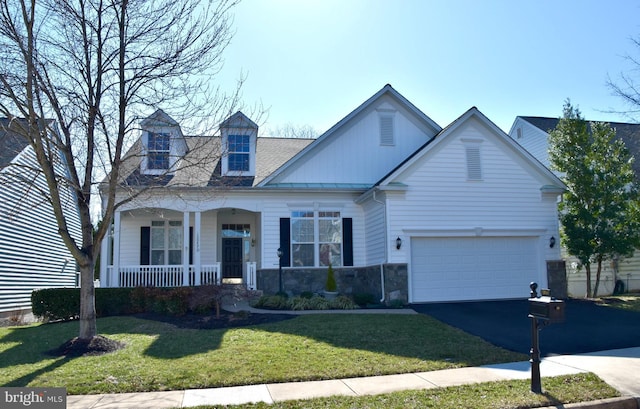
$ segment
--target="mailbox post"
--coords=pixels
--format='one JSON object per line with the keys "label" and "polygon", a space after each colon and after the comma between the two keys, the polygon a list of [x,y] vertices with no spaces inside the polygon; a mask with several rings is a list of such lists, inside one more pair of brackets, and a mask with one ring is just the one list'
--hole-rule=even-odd
{"label": "mailbox post", "polygon": [[554,323],[560,323],[564,321],[564,302],[548,296],[539,296],[537,293],[538,284],[534,282],[530,283],[529,314],[528,316],[531,320],[531,331],[532,345],[530,351],[531,375],[531,391],[535,393],[542,393],[540,374],[540,366],[539,331],[545,326]]}

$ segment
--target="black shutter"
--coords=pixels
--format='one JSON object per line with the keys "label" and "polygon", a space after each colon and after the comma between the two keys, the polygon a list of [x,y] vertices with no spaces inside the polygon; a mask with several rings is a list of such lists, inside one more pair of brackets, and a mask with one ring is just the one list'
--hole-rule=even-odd
{"label": "black shutter", "polygon": [[353,245],[352,218],[342,218],[343,238],[343,262],[344,266],[353,266]]}
{"label": "black shutter", "polygon": [[290,244],[291,240],[290,227],[290,218],[280,218],[280,248],[282,252],[281,262],[281,266],[286,267],[290,266]]}
{"label": "black shutter", "polygon": [[150,226],[141,226],[140,243],[140,265],[150,265]]}
{"label": "black shutter", "polygon": [[191,225],[189,228],[189,264],[193,264],[193,228]]}

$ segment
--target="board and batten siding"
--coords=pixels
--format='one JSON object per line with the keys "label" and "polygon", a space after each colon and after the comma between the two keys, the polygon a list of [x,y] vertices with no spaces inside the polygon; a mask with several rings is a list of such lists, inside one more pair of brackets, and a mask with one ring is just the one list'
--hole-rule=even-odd
{"label": "board and batten siding", "polygon": [[[445,236],[457,235],[461,230],[468,234],[488,234],[487,230],[534,232],[539,235],[541,245],[552,235],[557,236],[556,195],[543,195],[540,189],[545,181],[536,179],[537,174],[526,161],[516,155],[493,135],[485,135],[482,126],[475,126],[472,122],[414,163],[397,181],[409,186],[405,192],[388,192],[388,212],[391,237],[400,236],[408,243],[407,231],[433,232]],[[467,180],[465,149],[465,140],[479,141],[482,175],[481,180]],[[398,262],[408,259],[409,246],[403,246],[401,250],[390,252],[390,262]],[[547,244],[544,259],[559,259],[558,246],[551,250]]]}
{"label": "board and batten siding", "polygon": [[[38,194],[39,190],[48,191],[43,175],[38,175],[35,179],[35,188],[17,181],[16,174],[25,172],[26,167],[38,167],[32,148],[26,147],[14,160],[12,164],[0,170],[0,314],[31,309],[31,294],[34,289],[57,287],[74,287],[76,283],[76,263],[60,237],[52,207],[47,200]],[[71,192],[62,190],[62,194],[70,233],[76,240],[80,240],[81,234],[78,212]],[[65,168],[60,164],[55,170],[60,174],[64,174]]]}
{"label": "board and batten siding", "polygon": [[[425,129],[424,124],[418,126],[416,121],[410,120],[413,116],[389,97],[383,97],[377,105],[367,110],[349,126],[337,130],[319,145],[311,145],[314,149],[309,151],[304,161],[295,162],[272,182],[279,183],[357,183],[374,184],[436,134],[432,129]],[[394,144],[390,145],[381,144],[380,135],[380,110],[395,112],[393,123]]]}

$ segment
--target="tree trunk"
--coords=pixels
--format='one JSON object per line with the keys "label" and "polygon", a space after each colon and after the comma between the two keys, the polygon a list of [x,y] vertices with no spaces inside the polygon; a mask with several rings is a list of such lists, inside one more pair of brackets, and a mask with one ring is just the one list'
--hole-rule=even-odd
{"label": "tree trunk", "polygon": [[600,257],[598,260],[595,285],[593,292],[592,297],[597,297],[601,275],[602,267],[602,260]]}
{"label": "tree trunk", "polygon": [[591,273],[590,264],[586,264],[585,266],[586,276],[586,298],[591,298]]}
{"label": "tree trunk", "polygon": [[80,267],[80,277],[81,281],[80,296],[80,321],[79,338],[85,340],[91,339],[97,335],[96,315],[95,306],[95,290],[93,278],[93,269],[91,265]]}

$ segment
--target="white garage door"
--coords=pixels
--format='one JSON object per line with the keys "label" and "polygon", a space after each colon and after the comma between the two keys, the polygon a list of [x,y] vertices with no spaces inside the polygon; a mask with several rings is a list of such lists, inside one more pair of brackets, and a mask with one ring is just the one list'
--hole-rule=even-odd
{"label": "white garage door", "polygon": [[453,238],[412,238],[411,243],[412,260],[411,271],[412,302],[454,301],[469,300],[518,298],[529,297],[529,283],[537,280],[538,274],[537,237],[455,237]]}

